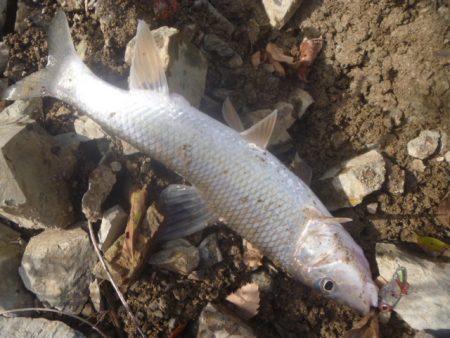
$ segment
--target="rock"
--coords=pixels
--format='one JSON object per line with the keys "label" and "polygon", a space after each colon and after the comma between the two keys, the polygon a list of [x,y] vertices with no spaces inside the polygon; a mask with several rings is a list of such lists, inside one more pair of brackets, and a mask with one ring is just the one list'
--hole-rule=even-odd
{"label": "rock", "polygon": [[203,239],[203,240],[198,247],[200,256],[200,264],[202,268],[209,268],[214,265],[222,261],[223,257],[218,244],[217,235],[215,234],[211,234]]}
{"label": "rock", "polygon": [[385,179],[385,162],[382,155],[376,150],[375,149],[344,162],[339,165],[328,170],[319,180],[315,186],[316,191],[329,210],[336,210],[342,208],[355,206],[361,203],[364,197],[381,188]]}
{"label": "rock", "polygon": [[77,151],[79,147],[81,142],[78,134],[74,132],[70,132],[66,133],[60,134],[54,136],[54,138],[61,146],[72,150],[73,151]]}
{"label": "rock", "polygon": [[332,145],[335,150],[339,149],[347,140],[347,137],[344,132],[340,131],[337,131],[332,134],[330,139]]}
{"label": "rock", "polygon": [[402,297],[394,309],[413,329],[420,330],[446,330],[450,333],[450,304],[448,301],[448,291],[450,288],[450,263],[442,261],[434,261],[430,259],[419,256],[419,253],[411,253],[393,244],[381,243],[376,244],[376,258],[380,275],[389,280],[396,269],[400,266],[406,267],[407,271],[410,288],[407,295]]}
{"label": "rock", "polygon": [[104,252],[113,244],[118,237],[124,233],[127,221],[128,215],[118,204],[103,213],[103,215],[98,235],[99,245],[100,249]]}
{"label": "rock", "polygon": [[304,115],[307,109],[310,105],[314,103],[314,100],[310,94],[304,90],[299,88],[298,88],[294,90],[293,90],[290,95],[288,101],[293,105],[296,112],[297,112],[296,119],[301,119]]}
{"label": "rock", "polygon": [[214,53],[221,57],[227,58],[231,58],[234,54],[235,56],[235,51],[223,40],[216,35],[214,34],[206,34],[204,37],[203,42],[203,46],[206,51]]}
{"label": "rock", "polygon": [[[9,57],[9,47],[4,43],[6,42],[0,42],[0,73],[3,73],[6,67]],[[1,0],[0,2],[0,12],[1,10]],[[1,21],[0,24],[1,26]]]}
{"label": "rock", "polygon": [[235,55],[231,57],[231,58],[228,62],[228,66],[231,68],[237,68],[242,66],[243,65],[243,61],[242,57],[238,54],[236,53]]}
{"label": "rock", "polygon": [[103,130],[100,125],[88,117],[83,115],[84,116],[80,116],[75,120],[74,125],[75,132],[80,136],[80,141],[84,142],[85,141],[100,139],[108,137]]}
{"label": "rock", "polygon": [[418,137],[408,142],[407,146],[408,154],[411,156],[422,160],[427,158],[433,154],[437,149],[439,144],[440,134],[438,131],[425,130],[421,131]]}
{"label": "rock", "polygon": [[[164,26],[152,31],[165,70],[169,88],[171,92],[179,94],[185,98],[194,106],[198,107],[204,94],[208,64],[201,51],[182,34],[177,29]],[[130,65],[134,51],[134,39],[131,39],[127,46],[125,57],[125,61]]]}
{"label": "rock", "polygon": [[92,171],[89,177],[89,184],[87,192],[83,195],[82,202],[82,210],[85,216],[89,220],[96,220],[101,218],[102,214],[102,204],[108,196],[113,187],[116,182],[116,175],[109,166],[102,164]]}
{"label": "rock", "polygon": [[0,332],[2,333],[2,337],[15,338],[62,338],[60,337],[69,338],[85,338],[86,336],[70,327],[62,322],[58,321],[52,321],[42,318],[30,318],[24,317],[8,318],[0,317]]}
{"label": "rock", "polygon": [[26,287],[31,291],[36,294],[39,300],[52,307],[73,313],[79,313],[88,299],[90,274],[96,260],[96,256],[87,234],[79,228],[68,230],[46,230],[38,235],[31,238],[24,252],[19,273]]}
{"label": "rock", "polygon": [[223,337],[244,338],[256,338],[256,336],[251,328],[242,320],[234,314],[225,308],[221,306],[208,303],[202,311],[198,320],[198,327],[197,338]]}
{"label": "rock", "polygon": [[303,0],[262,0],[267,15],[270,21],[271,26],[277,29],[281,29],[288,21],[299,7]]}
{"label": "rock", "polygon": [[208,17],[208,23],[209,28],[213,31],[219,31],[225,33],[229,38],[235,30],[235,26],[226,18],[212,5],[211,5],[209,1],[205,0],[194,0],[194,8],[198,8],[206,10]]}
{"label": "rock", "polygon": [[264,271],[259,271],[261,272],[256,272],[251,275],[251,282],[257,284],[261,292],[270,292],[272,288],[272,281],[271,277],[268,273]]}
{"label": "rock", "polygon": [[370,203],[366,205],[366,207],[367,211],[371,214],[376,214],[378,207],[378,203],[374,202],[376,203]]}
{"label": "rock", "polygon": [[89,294],[90,298],[95,310],[98,312],[100,312],[102,308],[101,295],[100,287],[97,279],[94,279],[89,285]]}
{"label": "rock", "polygon": [[198,267],[200,260],[199,250],[188,242],[187,240],[181,239],[176,239],[178,240],[169,241],[164,244],[161,251],[157,252],[150,257],[149,263],[163,269],[179,273],[185,275],[187,275]]}
{"label": "rock", "polygon": [[33,295],[25,289],[18,273],[21,258],[24,248],[20,242],[20,234],[4,225],[0,223],[0,276],[1,280],[0,289],[0,311],[18,308],[33,307]]}
{"label": "rock", "polygon": [[17,101],[3,110],[0,116],[0,215],[24,227],[31,228],[62,228],[72,223],[74,219],[72,200],[72,189],[67,183],[73,172],[75,158],[62,150],[57,141],[26,115],[41,109],[42,100],[32,100],[30,101]]}
{"label": "rock", "polygon": [[449,163],[450,163],[450,151],[447,151],[444,156],[445,161]]}
{"label": "rock", "polygon": [[404,193],[405,177],[405,171],[401,169],[398,165],[394,165],[390,168],[390,172],[387,179],[387,188],[390,193],[396,195],[401,195]]}
{"label": "rock", "polygon": [[411,163],[410,166],[411,170],[418,172],[424,172],[426,167],[425,166],[423,163],[423,161],[418,159],[414,159]]}

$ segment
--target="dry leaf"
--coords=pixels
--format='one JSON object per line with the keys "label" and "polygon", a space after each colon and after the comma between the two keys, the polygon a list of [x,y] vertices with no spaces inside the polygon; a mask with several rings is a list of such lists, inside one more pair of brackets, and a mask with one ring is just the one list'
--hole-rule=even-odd
{"label": "dry leaf", "polygon": [[282,62],[289,64],[294,64],[294,58],[290,56],[284,54],[282,49],[276,45],[272,43],[268,43],[266,46],[266,51],[275,61]]}
{"label": "dry leaf", "polygon": [[437,218],[442,224],[446,226],[450,226],[450,193],[447,197],[442,200],[438,207],[436,215]]}
{"label": "dry leaf", "polygon": [[275,73],[279,76],[281,77],[285,77],[286,75],[286,73],[281,63],[273,59],[273,57],[269,54],[271,53],[267,53],[267,58],[269,62],[274,68]]}
{"label": "dry leaf", "polygon": [[125,239],[122,252],[129,257],[134,258],[134,246],[136,229],[137,229],[142,219],[145,214],[146,209],[147,191],[147,187],[145,184],[141,189],[134,188],[131,194],[130,199],[131,208],[129,217],[125,231]]}
{"label": "dry leaf", "polygon": [[244,250],[243,257],[243,261],[246,266],[250,268],[256,268],[262,265],[262,262],[263,256],[262,252],[255,247],[249,242],[247,240],[243,239],[243,246]]}
{"label": "dry leaf", "polygon": [[361,320],[354,324],[352,329],[344,333],[343,338],[380,338],[380,332],[379,327],[378,314],[372,309],[368,314],[361,319]]}
{"label": "dry leaf", "polygon": [[261,52],[259,51],[255,52],[251,57],[251,61],[252,65],[256,67],[260,65],[261,63]]}
{"label": "dry leaf", "polygon": [[260,294],[258,285],[254,283],[249,283],[239,288],[236,292],[232,293],[226,297],[226,300],[233,304],[237,307],[239,314],[246,320],[251,318],[255,316],[258,312],[259,307],[260,303]]}
{"label": "dry leaf", "polygon": [[323,46],[323,40],[321,36],[320,38],[310,39],[304,38],[302,42],[299,47],[300,56],[299,65],[297,70],[298,76],[302,81],[307,82],[307,77],[309,73],[311,65],[312,65]]}

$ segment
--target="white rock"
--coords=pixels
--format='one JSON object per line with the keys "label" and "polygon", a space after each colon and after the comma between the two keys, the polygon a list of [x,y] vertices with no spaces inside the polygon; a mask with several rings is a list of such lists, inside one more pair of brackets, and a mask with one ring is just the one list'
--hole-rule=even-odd
{"label": "white rock", "polygon": [[262,0],[267,15],[270,21],[271,26],[277,29],[281,29],[288,21],[299,7],[303,0]]}
{"label": "white rock", "polygon": [[222,261],[223,257],[218,244],[217,235],[215,234],[211,234],[204,238],[198,247],[200,255],[200,263],[202,268],[208,268]]}
{"label": "white rock", "polygon": [[24,249],[19,240],[20,238],[20,234],[4,225],[0,223],[0,277],[1,281],[0,286],[0,311],[18,308],[29,307],[33,307],[33,296],[24,287],[18,273],[20,262]]}
{"label": "white rock", "polygon": [[[185,98],[193,105],[198,107],[205,91],[206,77],[208,64],[206,59],[198,48],[180,34],[177,29],[165,26],[163,26],[152,31],[156,44],[159,49],[159,54],[165,70],[170,92],[180,94]],[[133,38],[127,45],[125,56],[125,61],[130,65],[134,52],[135,39]]]}
{"label": "white rock", "polygon": [[80,141],[86,141],[104,138],[107,136],[103,130],[100,125],[99,125],[94,121],[88,117],[83,115],[84,116],[80,116],[75,120],[74,125],[75,132],[80,136]]}
{"label": "white rock", "polygon": [[447,151],[444,156],[445,161],[449,163],[450,163],[450,151]]}
{"label": "white rock", "polygon": [[364,197],[381,188],[385,180],[385,162],[382,155],[376,149],[356,157],[328,170],[319,180],[317,187],[317,192],[329,210],[336,210],[342,208],[355,206],[361,203]]}
{"label": "white rock", "polygon": [[0,215],[24,227],[33,228],[64,227],[72,223],[74,218],[72,202],[72,189],[67,183],[72,174],[75,158],[65,151],[55,151],[61,145],[25,114],[29,114],[40,108],[41,100],[34,101],[16,101],[0,113]]}
{"label": "white rock", "polygon": [[127,221],[128,216],[122,208],[118,204],[104,212],[101,223],[100,229],[98,234],[99,244],[100,249],[104,252],[113,244],[118,237],[124,233]]}
{"label": "white rock", "polygon": [[149,260],[149,264],[155,265],[163,269],[179,273],[185,275],[187,275],[199,266],[200,258],[198,249],[192,245],[187,240],[181,239],[176,239],[178,240],[169,241],[164,244],[161,251],[159,251],[152,255]]}
{"label": "white rock", "polygon": [[42,318],[30,318],[24,317],[8,318],[0,317],[0,330],[2,337],[15,338],[85,338],[86,336],[75,330],[74,330],[62,322],[58,321],[52,321]]}
{"label": "white rock", "polygon": [[197,338],[209,338],[213,337],[230,338],[255,338],[257,337],[249,326],[245,322],[230,311],[221,306],[208,303],[202,311],[198,321],[198,329]]}
{"label": "white rock", "polygon": [[438,131],[425,130],[421,131],[418,137],[408,142],[407,147],[408,153],[409,155],[422,160],[427,158],[433,154],[437,149],[439,144],[440,134]]}
{"label": "white rock", "polygon": [[89,285],[91,270],[95,263],[96,257],[88,236],[82,229],[77,228],[69,230],[46,230],[38,235],[31,238],[25,250],[19,272],[26,287],[31,291],[36,294],[39,299],[46,304],[57,309],[74,313],[79,313],[88,299],[89,293]]}
{"label": "white rock", "polygon": [[450,263],[442,261],[434,261],[430,259],[419,257],[420,253],[410,253],[392,244],[378,243],[376,246],[376,258],[380,275],[389,280],[394,272],[400,266],[407,268],[408,280],[410,287],[407,295],[402,297],[396,306],[395,311],[413,328],[417,330],[450,330],[450,302],[448,301],[450,286]]}
{"label": "white rock", "polygon": [[378,203],[374,202],[376,203],[370,203],[366,205],[366,207],[367,211],[371,214],[376,214],[378,207]]}

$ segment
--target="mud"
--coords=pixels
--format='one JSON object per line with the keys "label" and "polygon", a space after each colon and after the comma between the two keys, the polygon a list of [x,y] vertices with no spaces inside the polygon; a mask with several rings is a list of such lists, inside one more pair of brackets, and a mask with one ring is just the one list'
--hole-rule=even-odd
{"label": "mud", "polygon": [[[446,1],[368,1],[306,0],[296,14],[281,32],[269,29],[263,12],[250,1],[210,1],[237,29],[230,35],[207,16],[204,9],[193,7],[191,1],[182,0],[179,14],[167,20],[160,20],[152,13],[152,3],[131,0],[97,1],[98,11],[80,9],[67,11],[75,44],[84,48],[85,61],[98,76],[120,87],[126,87],[128,67],[123,60],[126,42],[134,35],[137,18],[152,21],[152,27],[167,25],[191,32],[193,42],[202,48],[202,36],[206,33],[214,33],[223,39],[242,57],[244,64],[238,67],[229,64],[226,58],[207,53],[209,64],[206,93],[201,109],[219,119],[221,103],[225,96],[230,96],[237,109],[243,113],[262,108],[272,108],[277,102],[285,101],[294,87],[305,88],[316,101],[304,117],[290,129],[295,148],[313,169],[313,182],[334,164],[373,148],[379,149],[388,162],[388,171],[394,181],[402,170],[405,175],[404,193],[393,193],[386,183],[383,189],[368,196],[361,205],[336,213],[355,220],[346,227],[364,250],[370,261],[374,276],[378,275],[374,255],[375,242],[412,242],[414,233],[448,239],[450,231],[433,217],[438,204],[448,192],[448,163],[439,159],[449,148],[447,144],[441,144],[439,152],[424,161],[425,171],[419,172],[412,168],[413,157],[407,155],[406,144],[422,130],[433,129],[449,134],[450,105],[449,60],[438,53],[450,47],[448,24],[449,9]],[[195,331],[195,320],[207,301],[219,301],[244,282],[250,280],[252,272],[243,265],[241,239],[226,228],[216,227],[190,238],[197,244],[208,233],[217,232],[224,261],[210,269],[185,277],[148,267],[140,280],[131,287],[126,296],[142,327],[150,337],[167,337],[178,324],[188,324],[182,336],[191,337]],[[335,304],[297,283],[266,261],[258,271],[266,273],[271,280],[271,289],[263,292],[260,313],[249,322],[261,337],[340,337],[359,318],[352,310]],[[46,62],[46,47],[44,27],[58,6],[54,0],[39,3],[24,1],[40,14],[37,19],[27,21],[21,34],[11,32],[3,38],[11,48],[10,59],[5,74],[11,83],[44,66]],[[282,78],[250,64],[250,56],[269,42],[274,42],[293,55],[298,54],[297,47],[304,37],[317,37],[323,35],[325,44],[310,73],[308,83],[302,83],[291,69],[287,69],[287,78]],[[156,163],[145,164],[141,156],[123,157],[113,145],[113,152],[130,173],[120,178],[109,204],[126,203],[123,191],[134,180],[151,180],[154,199],[165,185],[181,180]],[[66,105],[69,113],[62,116],[56,113],[62,104],[52,99],[45,99],[45,110],[41,122],[52,135],[73,130],[73,114],[80,113]],[[98,315],[104,328],[117,334],[123,328],[128,337],[137,337],[134,327],[117,301],[113,300],[119,316]],[[87,174],[99,158],[98,152],[87,149],[80,157],[80,174],[74,178],[74,198],[79,200],[86,186]],[[394,314],[388,323],[381,325],[382,337],[414,337],[414,331]],[[261,26],[258,38],[253,42],[248,36],[248,23],[252,18]],[[367,213],[366,204],[379,202],[378,212],[374,215]],[[292,157],[293,151],[277,154],[287,163]],[[114,317],[119,330],[114,329]]]}

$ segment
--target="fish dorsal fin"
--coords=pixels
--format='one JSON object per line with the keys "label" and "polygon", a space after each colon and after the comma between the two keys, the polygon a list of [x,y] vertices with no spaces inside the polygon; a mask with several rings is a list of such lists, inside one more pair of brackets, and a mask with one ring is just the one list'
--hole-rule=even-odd
{"label": "fish dorsal fin", "polygon": [[169,91],[166,77],[161,59],[159,55],[158,49],[152,34],[147,24],[143,21],[139,19],[135,41],[135,47],[130,70],[129,83],[130,90],[137,89],[149,89],[164,94],[168,94]]}
{"label": "fish dorsal fin", "polygon": [[329,216],[326,216],[320,213],[320,211],[314,208],[308,207],[307,207],[303,209],[303,210],[305,217],[311,220],[319,220],[325,223],[338,223],[340,224],[350,222],[353,220],[350,218],[345,218]]}
{"label": "fish dorsal fin", "polygon": [[248,129],[241,133],[242,137],[249,142],[254,144],[262,148],[266,148],[269,142],[274,129],[277,117],[277,110],[274,110],[273,112],[263,119]]}
{"label": "fish dorsal fin", "polygon": [[242,132],[245,130],[243,126],[242,122],[229,98],[227,97],[224,102],[222,106],[222,114],[223,118],[228,125],[232,128],[238,132]]}

